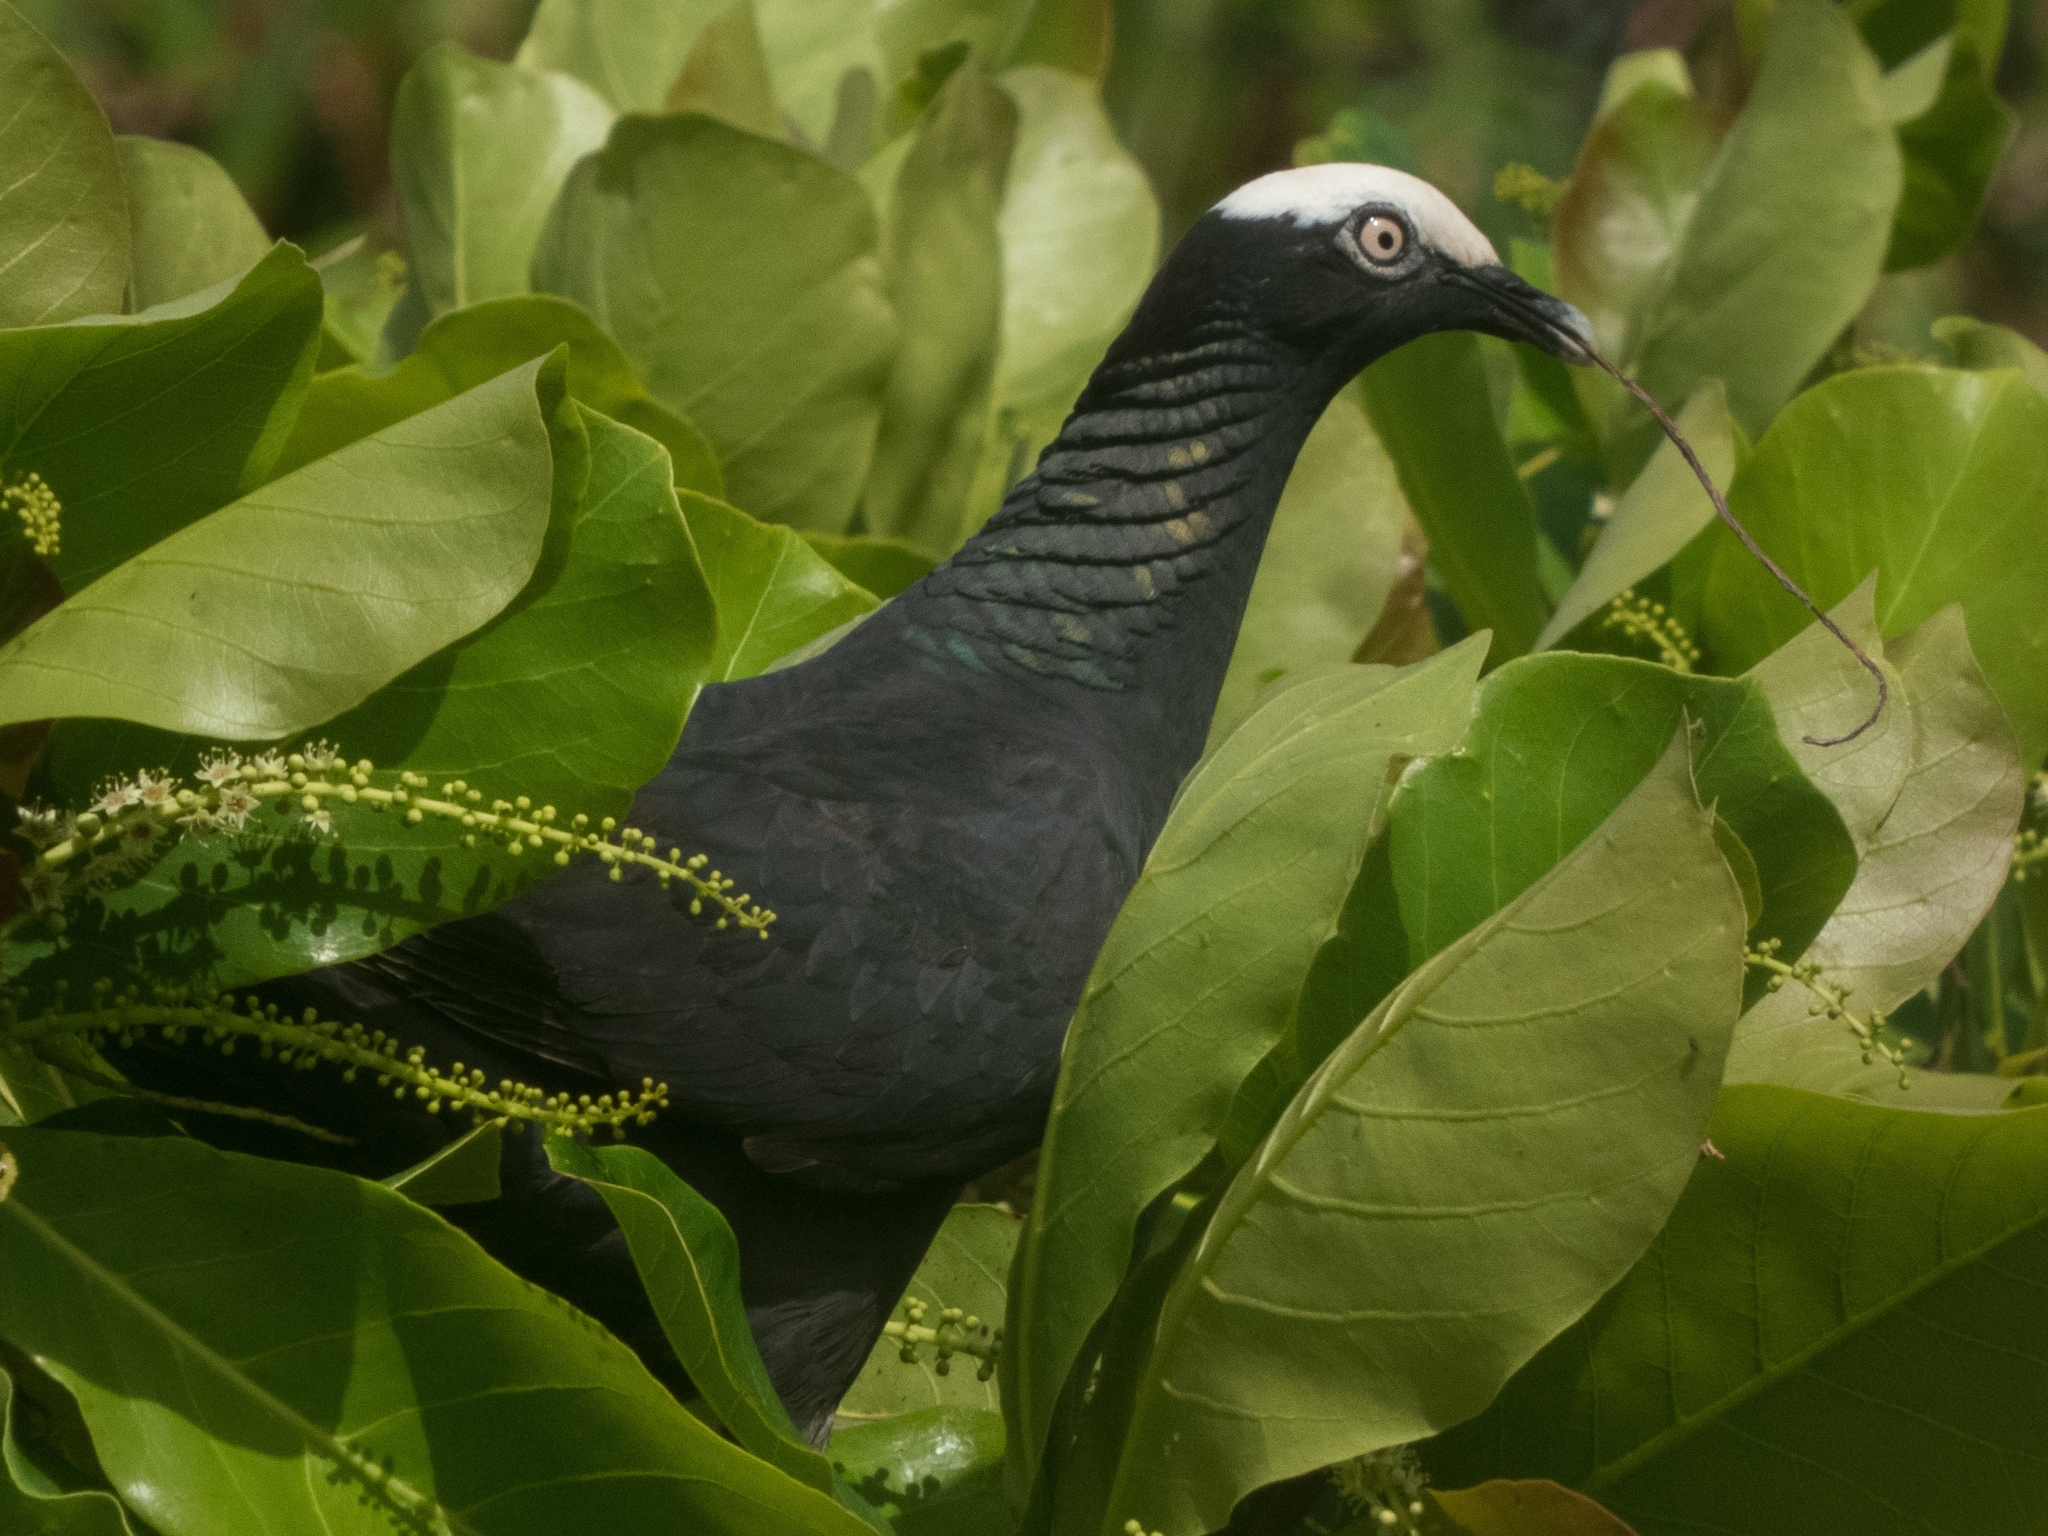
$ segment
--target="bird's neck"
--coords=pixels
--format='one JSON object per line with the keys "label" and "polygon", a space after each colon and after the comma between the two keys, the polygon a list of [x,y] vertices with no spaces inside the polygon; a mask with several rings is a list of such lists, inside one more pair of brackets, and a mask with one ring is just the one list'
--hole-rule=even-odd
{"label": "bird's neck", "polygon": [[1164,347],[1120,347],[1097,373],[1034,473],[1015,487],[996,516],[948,562],[891,605],[899,637],[947,672],[1006,676],[1062,697],[1071,711],[1103,717],[1143,744],[1143,757],[1157,765],[1166,796],[1200,754],[1275,508],[1301,444],[1342,379],[1320,378],[1314,364],[1226,316],[1179,328]]}

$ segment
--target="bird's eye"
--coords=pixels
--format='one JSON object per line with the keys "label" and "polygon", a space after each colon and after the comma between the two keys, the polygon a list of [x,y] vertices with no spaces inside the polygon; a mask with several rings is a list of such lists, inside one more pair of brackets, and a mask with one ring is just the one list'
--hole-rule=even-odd
{"label": "bird's eye", "polygon": [[1358,227],[1357,238],[1359,247],[1370,261],[1378,265],[1392,265],[1400,260],[1407,246],[1408,236],[1405,227],[1395,218],[1382,214],[1375,214],[1366,218]]}

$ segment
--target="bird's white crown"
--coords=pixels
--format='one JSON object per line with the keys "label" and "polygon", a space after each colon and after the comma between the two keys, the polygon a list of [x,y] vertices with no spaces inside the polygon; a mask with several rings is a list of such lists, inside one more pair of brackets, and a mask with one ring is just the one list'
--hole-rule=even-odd
{"label": "bird's white crown", "polygon": [[1357,162],[1330,162],[1271,173],[1245,184],[1216,204],[1214,211],[1226,219],[1286,219],[1300,227],[1339,224],[1360,206],[1372,202],[1392,203],[1403,211],[1424,243],[1466,267],[1497,265],[1500,259],[1489,240],[1446,195],[1425,180],[1391,167]]}

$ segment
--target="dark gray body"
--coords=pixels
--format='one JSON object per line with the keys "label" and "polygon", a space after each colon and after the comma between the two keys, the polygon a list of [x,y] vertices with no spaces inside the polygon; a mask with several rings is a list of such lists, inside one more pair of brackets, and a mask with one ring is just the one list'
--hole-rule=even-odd
{"label": "dark gray body", "polygon": [[[487,915],[441,927],[370,959],[274,985],[279,1000],[368,1024],[490,1073],[580,1092],[665,1081],[673,1108],[639,1138],[720,1206],[739,1234],[748,1310],[772,1377],[801,1427],[820,1436],[959,1186],[1038,1142],[1066,1028],[1094,957],[1203,742],[1273,511],[1302,439],[1337,388],[1377,353],[1425,330],[1502,321],[1464,285],[1434,281],[1359,297],[1359,276],[1322,231],[1211,218],[1183,241],[1034,473],[958,555],[816,659],[778,674],[705,690],[670,765],[638,795],[630,820],[664,846],[702,852],[778,916],[765,941],[688,916],[688,892],[585,862]],[[592,1311],[681,1386],[609,1218],[588,1190],[548,1173],[530,1136],[508,1142],[503,1200],[449,1213],[509,1264]],[[374,1159],[400,1168],[444,1132],[377,1092],[338,1093],[301,1075],[247,1086],[250,1096],[332,1126],[346,1103]],[[171,1088],[220,1096],[221,1065],[154,1048],[137,1073]],[[222,1141],[355,1166],[269,1132],[224,1126]]]}

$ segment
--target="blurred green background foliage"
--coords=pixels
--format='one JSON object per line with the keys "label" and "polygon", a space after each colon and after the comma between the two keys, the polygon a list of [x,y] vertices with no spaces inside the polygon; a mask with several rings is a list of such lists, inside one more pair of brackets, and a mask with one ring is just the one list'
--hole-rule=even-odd
{"label": "blurred green background foliage", "polygon": [[[1593,113],[1604,68],[1618,52],[1653,47],[1682,48],[1706,99],[1732,115],[1748,85],[1735,7],[1724,0],[1116,0],[1116,51],[1105,90],[1118,131],[1157,187],[1169,242],[1230,186],[1289,163],[1297,143],[1336,125],[1354,139],[1333,152],[1403,164],[1445,187],[1504,249],[1512,236],[1540,234],[1538,220],[1492,195],[1496,173],[1512,162],[1561,178]],[[397,84],[419,52],[447,37],[488,58],[509,58],[528,25],[535,0],[22,0],[22,9],[63,49],[105,106],[116,131],[179,139],[205,149],[229,169],[270,232],[320,252],[361,231],[380,247],[399,243],[387,136]],[[1930,320],[1963,310],[2048,341],[2048,0],[2016,4],[1996,83],[2020,121],[1991,184],[1978,232],[1962,250],[1934,266],[1887,278],[1857,327],[1861,344],[1931,356]]]}

